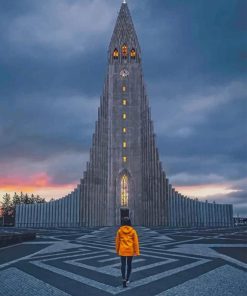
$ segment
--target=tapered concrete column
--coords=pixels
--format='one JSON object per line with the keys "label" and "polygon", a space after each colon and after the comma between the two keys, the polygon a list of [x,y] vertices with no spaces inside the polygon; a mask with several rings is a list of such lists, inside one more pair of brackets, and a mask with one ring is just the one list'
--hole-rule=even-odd
{"label": "tapered concrete column", "polygon": [[203,227],[206,227],[206,204],[207,203],[203,202]]}
{"label": "tapered concrete column", "polygon": [[45,224],[46,226],[44,227],[49,228],[50,226],[50,219],[51,215],[50,210],[50,202],[47,202],[46,205],[46,219]]}
{"label": "tapered concrete column", "polygon": [[62,226],[64,229],[65,225],[65,221],[66,217],[65,219],[66,215],[66,197],[68,196],[65,196],[62,200]]}
{"label": "tapered concrete column", "polygon": [[76,197],[76,193],[77,191],[75,190],[71,200],[71,222],[74,228],[75,226],[76,228],[75,217],[75,209],[76,211],[75,207],[76,205],[75,203]]}
{"label": "tapered concrete column", "polygon": [[80,190],[77,190],[76,193],[76,224],[78,228],[80,225],[80,214],[79,216],[80,212],[79,214],[80,204]]}
{"label": "tapered concrete column", "polygon": [[203,201],[200,201],[200,227],[204,227],[204,215],[203,208],[204,204]]}
{"label": "tapered concrete column", "polygon": [[57,221],[56,218],[57,220],[56,213],[57,215],[56,210],[56,206],[57,202],[55,199],[53,202],[53,226],[51,227],[55,228],[57,223]]}
{"label": "tapered concrete column", "polygon": [[190,203],[190,199],[191,198],[187,197],[187,209],[188,223],[188,227],[191,227],[191,212]]}
{"label": "tapered concrete column", "polygon": [[172,209],[173,213],[173,223],[174,227],[178,226],[176,224],[177,215],[176,210],[176,201],[175,194],[175,190],[176,189],[172,188],[172,192],[173,206],[173,211]]}
{"label": "tapered concrete column", "polygon": [[174,192],[175,196],[175,203],[176,217],[175,215],[176,219],[175,226],[178,227],[179,227],[179,209],[178,196],[176,191]]}
{"label": "tapered concrete column", "polygon": [[[74,227],[77,227],[76,218],[77,218],[76,213],[77,215],[77,199],[79,194],[79,200],[81,199],[81,202],[82,204],[79,205],[79,209],[78,211],[80,215],[80,208],[81,210],[82,216],[84,212],[83,206],[82,203],[83,205],[83,200],[80,196],[80,191],[79,193],[78,188],[75,192],[72,204],[73,204],[73,223]],[[85,226],[85,219],[86,218],[80,217],[83,218],[83,224],[81,225]],[[82,187],[83,189],[83,185],[79,185]]]}
{"label": "tapered concrete column", "polygon": [[225,223],[225,227],[228,227],[228,223],[227,214],[227,206],[225,203],[224,208],[224,217]]}
{"label": "tapered concrete column", "polygon": [[227,204],[225,204],[225,215],[226,227],[228,227],[228,211]]}
{"label": "tapered concrete column", "polygon": [[16,205],[15,212],[15,227],[19,227],[19,205]]}
{"label": "tapered concrete column", "polygon": [[189,226],[192,227],[193,226],[192,215],[192,200],[190,197],[188,201],[189,201]]}
{"label": "tapered concrete column", "polygon": [[26,203],[25,208],[25,226],[27,229],[28,225],[28,213],[29,215],[28,210],[28,206]]}
{"label": "tapered concrete column", "polygon": [[180,225],[180,205],[179,200],[178,193],[179,192],[175,191],[176,203],[176,211],[177,209],[176,218],[176,226],[179,227]]}
{"label": "tapered concrete column", "polygon": [[171,214],[172,220],[171,224],[172,222],[172,227],[175,227],[175,203],[174,194],[174,190],[171,185],[171,192],[170,190],[171,196]]}
{"label": "tapered concrete column", "polygon": [[35,227],[38,228],[39,226],[39,216],[38,213],[39,215],[38,210],[38,205],[39,207],[38,203],[35,203]]}
{"label": "tapered concrete column", "polygon": [[188,215],[187,204],[187,200],[186,196],[183,196],[184,204],[184,226],[187,227],[188,227]]}
{"label": "tapered concrete column", "polygon": [[210,226],[213,227],[214,226],[213,213],[213,204],[212,203],[208,203],[210,204],[210,213],[209,211],[210,217]]}
{"label": "tapered concrete column", "polygon": [[195,201],[195,213],[196,227],[199,227],[199,202],[197,198]]}
{"label": "tapered concrete column", "polygon": [[57,214],[56,212],[57,219],[56,217],[57,223],[57,227],[60,227],[61,225],[61,199],[60,199],[58,200],[57,201],[56,210]]}
{"label": "tapered concrete column", "polygon": [[182,201],[182,197],[180,193],[178,192],[179,207],[179,227],[182,227],[183,223],[183,214]]}
{"label": "tapered concrete column", "polygon": [[73,227],[72,224],[72,201],[74,197],[74,190],[69,198],[68,203],[68,223],[69,227]]}
{"label": "tapered concrete column", "polygon": [[230,227],[234,227],[233,214],[233,205],[231,204],[229,205],[230,219]]}
{"label": "tapered concrete column", "polygon": [[42,205],[40,202],[38,205],[38,214],[39,212],[38,216],[39,224],[39,228],[43,227],[41,226],[42,222],[42,215],[41,217],[42,213]]}
{"label": "tapered concrete column", "polygon": [[185,199],[186,211],[186,227],[189,227],[189,199],[186,195]]}
{"label": "tapered concrete column", "polygon": [[46,203],[43,203],[42,206],[43,210],[42,221],[42,228],[45,228],[46,224],[45,225],[46,221]]}
{"label": "tapered concrete column", "polygon": [[231,206],[232,205],[228,204],[228,227],[231,227],[232,226],[232,222],[231,219],[232,221],[231,216]]}
{"label": "tapered concrete column", "polygon": [[195,215],[196,217],[195,208],[195,204],[196,202],[193,198],[192,203],[192,215],[193,227],[197,226],[196,225],[196,218]]}
{"label": "tapered concrete column", "polygon": [[44,203],[43,206],[43,228],[46,228],[47,216],[47,203]]}
{"label": "tapered concrete column", "polygon": [[30,226],[29,227],[30,219],[30,205],[28,204],[26,205],[27,209],[26,207],[27,212],[26,217],[26,227],[29,228]]}
{"label": "tapered concrete column", "polygon": [[19,209],[19,227],[23,227],[21,226],[22,222],[22,205],[20,204],[18,205]]}
{"label": "tapered concrete column", "polygon": [[61,225],[61,199],[59,199],[55,202],[57,202],[56,207],[56,219],[57,223],[56,227],[60,227]]}
{"label": "tapered concrete column", "polygon": [[65,222],[64,220],[65,227],[68,227],[68,219],[69,213],[68,202],[71,195],[70,193],[65,199]]}
{"label": "tapered concrete column", "polygon": [[67,203],[67,209],[68,213],[67,217],[68,223],[67,221],[68,227],[71,227],[71,201],[73,197],[73,193],[75,192],[73,192],[69,195]]}
{"label": "tapered concrete column", "polygon": [[53,208],[54,202],[52,201],[49,202],[50,207],[49,216],[50,214],[49,221],[49,227],[52,228],[53,228],[54,221],[54,217]]}
{"label": "tapered concrete column", "polygon": [[179,193],[180,204],[181,210],[181,215],[180,226],[183,227],[184,227],[184,213],[183,202],[183,198],[181,194]]}
{"label": "tapered concrete column", "polygon": [[216,204],[217,219],[215,220],[217,220],[216,223],[218,228],[221,227],[221,222],[220,218],[221,220],[220,213],[220,204]]}
{"label": "tapered concrete column", "polygon": [[26,213],[25,210],[25,206],[27,205],[23,204],[22,207],[22,216],[23,218],[22,219],[23,223],[22,221],[23,226],[21,227],[26,227],[25,224],[26,220],[25,222],[25,216],[26,218],[25,213]]}
{"label": "tapered concrete column", "polygon": [[222,221],[222,226],[225,227],[225,217],[224,204],[221,205]]}
{"label": "tapered concrete column", "polygon": [[36,208],[35,210],[35,204],[32,204],[32,218],[31,227],[34,228],[35,226],[35,212]]}
{"label": "tapered concrete column", "polygon": [[221,211],[222,207],[221,206],[223,205],[219,204],[218,207],[219,222],[219,227],[222,227],[222,212]]}

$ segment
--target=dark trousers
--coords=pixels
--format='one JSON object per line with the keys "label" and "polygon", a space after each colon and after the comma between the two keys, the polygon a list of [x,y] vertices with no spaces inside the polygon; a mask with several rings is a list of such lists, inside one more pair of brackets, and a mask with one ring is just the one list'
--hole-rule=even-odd
{"label": "dark trousers", "polygon": [[[125,279],[129,280],[130,274],[131,274],[132,266],[132,262],[133,256],[121,256],[121,268],[122,278]],[[127,277],[125,277],[126,271],[126,260],[127,262]]]}

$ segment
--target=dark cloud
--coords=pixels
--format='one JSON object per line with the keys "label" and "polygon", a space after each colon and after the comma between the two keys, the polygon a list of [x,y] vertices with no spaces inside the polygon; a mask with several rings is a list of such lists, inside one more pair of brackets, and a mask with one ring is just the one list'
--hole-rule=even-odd
{"label": "dark cloud", "polygon": [[[162,0],[144,1],[131,0],[129,4],[142,48],[143,67],[161,159],[169,177],[178,185],[215,184],[230,183],[240,191],[225,196],[225,201],[230,201],[243,209],[241,213],[247,213],[245,196],[246,190],[236,183],[246,177],[246,131],[247,127],[246,84],[246,18],[243,12],[247,9],[245,0],[220,0],[216,1],[192,0],[187,1],[175,0]],[[61,184],[78,180],[82,175],[90,145],[106,71],[107,59],[107,50],[121,1],[103,0],[68,1],[64,0],[44,1],[18,0],[0,1],[0,165],[10,176],[13,169],[18,175],[21,171],[32,172],[44,170],[53,178],[53,182]]]}

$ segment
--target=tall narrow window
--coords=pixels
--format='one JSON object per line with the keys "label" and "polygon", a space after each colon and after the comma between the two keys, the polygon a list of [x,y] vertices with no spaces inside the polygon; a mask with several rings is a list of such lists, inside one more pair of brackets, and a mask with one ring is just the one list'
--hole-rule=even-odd
{"label": "tall narrow window", "polygon": [[125,156],[123,156],[123,162],[126,163],[127,161],[127,157]]}
{"label": "tall narrow window", "polygon": [[125,141],[123,141],[123,148],[127,148],[127,142]]}
{"label": "tall narrow window", "polygon": [[131,58],[134,59],[136,58],[136,52],[134,48],[133,47],[130,53]]}
{"label": "tall narrow window", "polygon": [[126,133],[127,132],[127,128],[123,127],[122,131],[124,132],[122,133]]}
{"label": "tall narrow window", "polygon": [[118,59],[119,55],[119,53],[117,49],[115,48],[113,52],[113,57],[114,59]]}
{"label": "tall narrow window", "polygon": [[124,114],[122,116],[125,121],[127,117],[126,113],[122,113]]}
{"label": "tall narrow window", "polygon": [[122,48],[122,54],[123,58],[127,58],[128,53],[128,49],[127,45],[123,45]]}
{"label": "tall narrow window", "polygon": [[122,100],[122,105],[126,106],[127,104],[127,100],[125,99]]}
{"label": "tall narrow window", "polygon": [[127,91],[126,90],[126,86],[123,86],[122,89],[123,92]]}
{"label": "tall narrow window", "polygon": [[123,207],[127,207],[128,205],[129,186],[128,181],[128,177],[127,175],[123,175],[121,179],[121,206]]}

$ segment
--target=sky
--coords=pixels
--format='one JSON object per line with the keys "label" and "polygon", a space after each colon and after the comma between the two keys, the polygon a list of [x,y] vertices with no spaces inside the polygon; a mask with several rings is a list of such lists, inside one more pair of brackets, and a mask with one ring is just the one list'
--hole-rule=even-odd
{"label": "sky", "polygon": [[[160,156],[166,173],[176,190],[188,196],[210,201],[233,204],[234,215],[247,216],[247,93],[246,89],[247,41],[246,37],[247,21],[245,13],[247,9],[247,1],[243,0],[128,0],[128,5],[130,9],[142,50],[143,69]],[[39,194],[47,199],[63,197],[72,191],[79,182],[89,158],[89,151],[107,67],[107,50],[122,0],[0,0],[0,197],[5,193],[21,192]]]}

